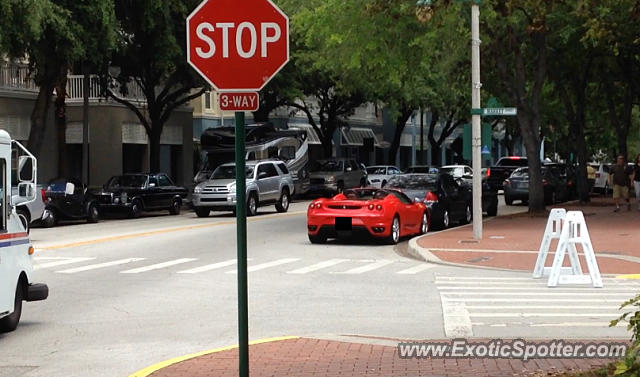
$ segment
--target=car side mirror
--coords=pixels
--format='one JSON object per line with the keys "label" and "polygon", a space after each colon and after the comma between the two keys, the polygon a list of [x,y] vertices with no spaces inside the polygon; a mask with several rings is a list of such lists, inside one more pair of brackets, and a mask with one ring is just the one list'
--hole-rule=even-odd
{"label": "car side mirror", "polygon": [[156,187],[156,183],[149,183],[149,187],[151,188]]}
{"label": "car side mirror", "polygon": [[258,179],[268,178],[266,177],[268,176],[267,172],[260,172],[258,175]]}
{"label": "car side mirror", "polygon": [[22,182],[18,184],[18,195],[21,197],[28,198],[26,199],[31,200],[35,199],[35,184],[33,183],[26,182]]}
{"label": "car side mirror", "polygon": [[73,194],[75,190],[75,186],[73,183],[67,182],[65,188],[65,195],[73,195]]}
{"label": "car side mirror", "polygon": [[34,161],[35,161],[31,156],[19,156],[18,162],[19,172],[18,177],[20,182],[25,182],[32,183],[35,179],[35,169],[36,169]]}
{"label": "car side mirror", "polygon": [[347,167],[346,170],[347,172],[351,172],[352,170],[352,168],[351,167]]}

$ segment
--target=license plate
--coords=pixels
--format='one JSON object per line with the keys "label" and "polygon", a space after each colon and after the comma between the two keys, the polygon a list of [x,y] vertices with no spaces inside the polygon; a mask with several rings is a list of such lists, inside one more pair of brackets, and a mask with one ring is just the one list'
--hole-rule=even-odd
{"label": "license plate", "polygon": [[336,217],[335,220],[335,227],[336,231],[351,231],[352,229],[352,218],[350,217]]}

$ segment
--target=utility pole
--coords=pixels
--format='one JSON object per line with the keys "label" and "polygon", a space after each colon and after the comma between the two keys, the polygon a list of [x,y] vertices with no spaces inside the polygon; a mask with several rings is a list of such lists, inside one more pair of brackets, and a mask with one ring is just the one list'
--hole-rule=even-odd
{"label": "utility pole", "polygon": [[[473,236],[475,240],[482,239],[482,185],[481,181],[482,177],[481,172],[481,114],[472,113],[472,158],[473,180],[472,190],[473,202]],[[480,79],[480,47],[481,41],[479,35],[479,0],[473,0],[471,6],[471,34],[472,56],[472,109],[480,109],[481,105],[480,93],[480,89],[482,85]]]}
{"label": "utility pole", "polygon": [[83,132],[82,155],[82,183],[88,187],[89,183],[89,105],[90,79],[89,68],[87,62],[83,62],[82,66],[83,76]]}

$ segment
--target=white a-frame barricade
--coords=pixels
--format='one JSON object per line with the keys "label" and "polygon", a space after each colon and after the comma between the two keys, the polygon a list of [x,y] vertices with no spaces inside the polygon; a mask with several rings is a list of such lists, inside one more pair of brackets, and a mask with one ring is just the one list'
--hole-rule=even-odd
{"label": "white a-frame barricade", "polygon": [[[559,284],[591,284],[595,287],[602,287],[603,284],[584,217],[582,211],[571,211],[567,212],[563,209],[553,209],[549,217],[534,271],[534,278],[549,275],[547,287],[554,287]],[[545,262],[551,241],[555,238],[559,239],[552,266],[544,267]],[[583,274],[576,245],[580,244],[586,261],[589,274]],[[571,267],[562,268],[566,253],[568,253]]]}
{"label": "white a-frame barricade", "polygon": [[554,208],[550,212],[542,240],[533,274],[533,278],[539,278],[549,275],[551,267],[545,267],[545,262],[547,258],[552,240],[560,238],[562,227],[562,223],[566,215],[566,209]]}

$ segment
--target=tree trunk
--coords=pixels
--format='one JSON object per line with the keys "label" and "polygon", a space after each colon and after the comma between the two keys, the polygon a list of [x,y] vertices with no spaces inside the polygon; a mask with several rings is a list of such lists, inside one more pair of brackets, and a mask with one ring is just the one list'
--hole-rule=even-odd
{"label": "tree trunk", "polygon": [[539,157],[540,149],[538,115],[533,111],[527,111],[523,109],[519,109],[517,116],[528,160],[529,183],[529,213],[537,213],[544,212],[545,208],[544,195],[544,191],[541,172],[541,163]]}
{"label": "tree trunk", "polygon": [[149,157],[150,173],[156,173],[160,172],[160,156],[161,148],[160,142],[162,131],[162,125],[161,126],[154,122],[151,123],[152,127],[151,132],[149,136],[149,140],[150,152]]}
{"label": "tree trunk", "polygon": [[405,127],[406,123],[410,117],[413,112],[413,109],[410,109],[404,104],[397,118],[395,124],[394,136],[390,146],[388,158],[388,164],[393,165],[397,164],[396,157],[398,151],[400,146],[401,137]]}
{"label": "tree trunk", "polygon": [[323,131],[324,131],[321,138],[321,142],[323,150],[323,154],[325,158],[332,158],[333,156],[333,132],[328,132],[326,128],[324,127],[323,126]]}
{"label": "tree trunk", "polygon": [[56,98],[54,102],[55,106],[55,118],[56,134],[58,153],[58,169],[57,177],[74,178],[76,177],[70,177],[70,173],[67,158],[66,127],[66,106],[65,102],[67,93],[66,92],[67,76],[62,75],[56,86]]}
{"label": "tree trunk", "polygon": [[46,130],[46,123],[54,86],[51,84],[45,84],[40,87],[34,108],[31,115],[31,128],[26,148],[38,158],[40,158]]}

